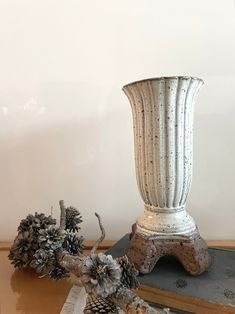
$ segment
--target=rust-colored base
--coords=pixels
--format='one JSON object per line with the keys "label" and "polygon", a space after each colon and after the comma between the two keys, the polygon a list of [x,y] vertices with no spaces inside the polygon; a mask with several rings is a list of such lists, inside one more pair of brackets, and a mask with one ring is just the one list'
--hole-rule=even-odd
{"label": "rust-colored base", "polygon": [[128,251],[128,257],[130,261],[134,263],[136,267],[141,273],[145,274],[150,273],[160,258],[167,255],[175,256],[181,263],[187,272],[195,276],[199,275],[208,269],[211,263],[211,258],[208,252],[208,248],[206,243],[201,237],[197,231],[195,231],[194,235],[190,237],[181,237],[175,236],[175,238],[171,238],[161,237],[153,239],[149,239],[144,237],[140,234],[134,230],[135,231],[131,234],[131,238],[130,245]]}

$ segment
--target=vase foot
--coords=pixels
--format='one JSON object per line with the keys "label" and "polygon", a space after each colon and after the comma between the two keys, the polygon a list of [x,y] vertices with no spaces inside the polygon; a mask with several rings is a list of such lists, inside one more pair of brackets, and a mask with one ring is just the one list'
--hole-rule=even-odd
{"label": "vase foot", "polygon": [[133,228],[128,252],[128,258],[142,274],[150,273],[160,258],[164,256],[175,256],[180,262],[188,273],[195,276],[199,275],[208,269],[211,264],[211,258],[209,254],[207,245],[196,229],[195,233],[189,237],[176,235],[167,237],[168,236],[156,236],[153,238],[146,238]]}

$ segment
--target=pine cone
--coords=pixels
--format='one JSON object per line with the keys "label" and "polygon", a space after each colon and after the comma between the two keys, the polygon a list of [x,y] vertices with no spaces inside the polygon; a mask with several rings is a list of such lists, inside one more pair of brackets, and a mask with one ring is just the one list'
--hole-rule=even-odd
{"label": "pine cone", "polygon": [[33,222],[33,215],[28,215],[26,218],[21,220],[20,225],[19,225],[17,230],[20,232],[27,231],[29,231],[31,226],[32,226]]}
{"label": "pine cone", "polygon": [[8,256],[14,266],[20,269],[27,266],[30,260],[30,258],[33,254],[32,249],[32,239],[29,231],[23,231],[25,232],[20,232],[15,239],[13,244],[10,250],[10,254]]}
{"label": "pine cone", "polygon": [[67,233],[64,239],[62,246],[70,255],[76,255],[83,252],[84,247],[83,243],[84,239],[81,235],[80,237],[76,232],[69,232],[71,233]]}
{"label": "pine cone", "polygon": [[102,314],[109,313],[118,313],[118,310],[116,306],[112,301],[107,298],[97,297],[90,295],[87,298],[86,305],[84,309],[84,313],[88,314],[89,313],[104,313]]}
{"label": "pine cone", "polygon": [[53,264],[55,261],[53,252],[49,250],[40,249],[38,250],[37,250],[33,257],[33,259],[30,264],[31,267],[35,269],[37,273],[48,273],[52,270],[53,266]]}
{"label": "pine cone", "polygon": [[82,221],[82,217],[79,211],[74,207],[70,206],[71,207],[66,208],[66,229],[74,232],[79,230],[81,228],[78,226]]}
{"label": "pine cone", "polygon": [[130,289],[135,289],[139,287],[139,282],[137,278],[137,277],[139,273],[137,269],[135,268],[134,264],[130,263],[127,256],[125,255],[116,259],[120,266],[122,272],[121,275],[121,284]]}
{"label": "pine cone", "polygon": [[102,297],[106,297],[111,294],[115,292],[120,284],[121,272],[120,266],[114,258],[110,255],[106,255],[102,253],[94,254],[88,256],[84,258],[84,262],[82,272],[81,280],[83,283],[87,292],[88,293],[92,293],[98,296]]}
{"label": "pine cone", "polygon": [[59,280],[61,279],[69,276],[69,272],[63,267],[59,266],[56,266],[49,274],[49,276],[50,278],[55,280]]}
{"label": "pine cone", "polygon": [[32,230],[33,232],[37,234],[38,230],[47,228],[50,225],[55,225],[57,221],[50,216],[45,216],[43,213],[39,214],[36,211],[35,215],[30,214],[24,219],[22,219],[18,228],[18,230],[19,232]]}
{"label": "pine cone", "polygon": [[10,250],[9,258],[14,266],[20,269],[24,267],[28,266],[32,259],[34,254],[39,248],[39,240],[38,242],[39,231],[49,227],[56,224],[56,220],[49,216],[45,216],[43,213],[39,214],[36,211],[35,215],[30,214],[24,219],[22,219],[18,227],[18,233]]}
{"label": "pine cone", "polygon": [[45,249],[54,251],[62,246],[63,238],[64,237],[59,228],[55,226],[50,226],[46,229],[43,229],[39,230],[39,235],[38,240],[40,247],[45,248]]}

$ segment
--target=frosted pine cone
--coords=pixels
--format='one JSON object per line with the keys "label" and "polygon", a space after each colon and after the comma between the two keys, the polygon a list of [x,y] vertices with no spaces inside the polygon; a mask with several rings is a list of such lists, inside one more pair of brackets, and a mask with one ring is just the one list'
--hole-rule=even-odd
{"label": "frosted pine cone", "polygon": [[41,249],[37,250],[33,257],[33,259],[30,264],[31,267],[35,269],[37,273],[49,273],[53,268],[53,264],[55,261],[53,252],[49,250],[48,250]]}
{"label": "frosted pine cone", "polygon": [[39,230],[39,235],[38,240],[40,247],[44,248],[48,250],[52,250],[53,251],[61,247],[62,245],[63,240],[64,236],[61,232],[59,228],[55,226],[50,226],[46,229],[43,229]]}
{"label": "frosted pine cone", "polygon": [[82,222],[82,217],[79,211],[74,207],[70,206],[71,207],[66,208],[66,229],[74,232],[79,230],[80,228],[79,224]]}
{"label": "frosted pine cone", "polygon": [[63,267],[59,266],[56,266],[49,274],[49,276],[51,279],[58,280],[65,278],[69,276],[69,272]]}
{"label": "frosted pine cone", "polygon": [[126,287],[130,289],[135,289],[139,287],[139,282],[137,278],[137,277],[139,273],[137,269],[135,268],[134,264],[130,263],[127,256],[125,255],[116,259],[120,266],[122,272],[121,275],[121,284]]}
{"label": "frosted pine cone", "polygon": [[27,266],[30,260],[30,258],[33,254],[31,250],[32,244],[32,239],[29,231],[23,231],[25,232],[20,232],[15,239],[13,244],[10,250],[9,258],[14,266],[20,269]]}
{"label": "frosted pine cone", "polygon": [[24,219],[22,219],[18,228],[19,233],[20,232],[23,231],[27,231],[31,230],[35,233],[37,233],[39,229],[44,229],[51,225],[55,225],[57,221],[50,216],[45,216],[43,213],[39,214],[36,211],[35,215],[30,214]]}
{"label": "frosted pine cone", "polygon": [[85,314],[98,313],[106,314],[107,313],[118,313],[118,310],[116,306],[112,301],[107,298],[105,299],[101,297],[97,297],[90,295],[88,295],[85,308],[84,307],[84,312]]}
{"label": "frosted pine cone", "polygon": [[76,232],[70,232],[65,235],[64,241],[62,245],[63,248],[71,255],[76,255],[83,252],[84,247],[83,243],[84,239],[81,235],[80,237]]}
{"label": "frosted pine cone", "polygon": [[38,215],[37,211],[34,215],[29,214],[26,218],[21,220],[20,224],[18,227],[18,233],[10,250],[9,258],[14,266],[20,268],[28,266],[32,259],[34,254],[39,248],[39,244],[38,239],[40,230],[44,230],[50,226],[54,226],[57,221],[50,216],[45,216],[43,213]]}
{"label": "frosted pine cone", "polygon": [[84,263],[82,271],[82,275],[81,279],[86,289],[87,293],[93,293],[93,294],[104,298],[111,294],[115,292],[120,284],[121,274],[121,270],[119,265],[117,261],[110,255],[106,255],[102,253],[97,254],[93,254],[89,256],[84,259]]}

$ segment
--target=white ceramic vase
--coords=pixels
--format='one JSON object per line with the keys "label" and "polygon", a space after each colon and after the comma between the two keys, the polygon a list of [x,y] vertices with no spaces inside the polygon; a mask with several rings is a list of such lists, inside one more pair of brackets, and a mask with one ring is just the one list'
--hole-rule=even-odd
{"label": "white ceramic vase", "polygon": [[134,130],[135,158],[137,181],[139,190],[144,203],[144,214],[137,220],[136,227],[136,232],[144,238],[150,239],[163,238],[171,239],[190,238],[197,232],[197,228],[193,219],[186,211],[186,202],[190,190],[192,179],[193,125],[193,111],[196,97],[200,88],[203,84],[203,80],[193,77],[162,77],[158,78],[148,79],[131,83],[122,88],[129,99],[132,109]]}

